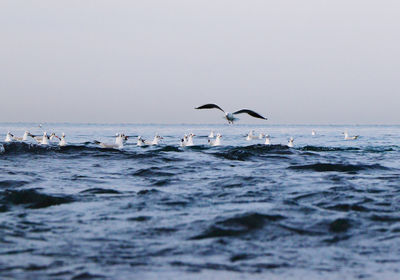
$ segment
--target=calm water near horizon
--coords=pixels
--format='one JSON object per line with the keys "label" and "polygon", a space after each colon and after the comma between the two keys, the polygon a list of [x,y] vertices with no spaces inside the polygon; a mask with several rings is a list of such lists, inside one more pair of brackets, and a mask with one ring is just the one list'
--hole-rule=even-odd
{"label": "calm water near horizon", "polygon": [[[45,124],[40,128],[34,123],[0,123],[0,141],[5,150],[0,155],[0,279],[285,279],[397,279],[400,275],[400,126],[365,125],[361,126],[322,125],[224,125]],[[4,143],[7,130],[21,137],[26,129],[35,134],[64,132],[69,145],[65,147],[36,145],[33,141]],[[122,150],[99,148],[93,141],[113,142],[117,132],[132,136]],[[156,132],[165,138],[159,146],[136,147],[136,136],[151,140]],[[264,138],[246,142],[245,136],[251,129],[271,136],[272,146],[264,145]],[[212,147],[206,143],[211,130],[222,134],[222,146]],[[191,132],[196,134],[194,147],[179,147],[180,137]],[[361,135],[357,141],[344,141],[342,132],[346,129],[350,135]],[[289,137],[294,137],[294,149],[286,146]],[[311,129],[316,129],[316,136],[311,135]]]}

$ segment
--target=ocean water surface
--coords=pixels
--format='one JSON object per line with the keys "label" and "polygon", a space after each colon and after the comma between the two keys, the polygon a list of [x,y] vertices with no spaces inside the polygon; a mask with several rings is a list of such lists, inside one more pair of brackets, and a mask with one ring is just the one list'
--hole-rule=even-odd
{"label": "ocean water surface", "polygon": [[[144,125],[44,124],[42,129],[30,123],[0,123],[0,142],[4,148],[0,153],[0,279],[385,279],[399,279],[400,273],[400,126],[317,126],[297,125]],[[66,132],[67,147],[35,145],[33,141],[4,143],[7,130],[21,137],[26,129],[34,134]],[[117,131],[132,136],[122,150],[99,148],[93,141],[113,142]],[[264,140],[245,141],[245,136],[250,129],[271,135],[272,146],[263,145]],[[159,146],[135,146],[138,134],[150,141],[156,132],[165,138]],[[209,130],[222,133],[222,146],[214,147],[207,145]],[[180,137],[191,132],[195,133],[195,147],[179,147]],[[346,130],[361,137],[355,141],[345,141],[342,134]],[[294,137],[294,149],[286,146],[289,137]],[[311,129],[318,133],[312,137]]]}

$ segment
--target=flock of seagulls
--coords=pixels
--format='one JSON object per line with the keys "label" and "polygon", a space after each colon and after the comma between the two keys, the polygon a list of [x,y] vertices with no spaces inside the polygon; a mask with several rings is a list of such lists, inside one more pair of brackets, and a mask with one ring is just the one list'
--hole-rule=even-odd
{"label": "flock of seagulls", "polygon": [[[54,132],[49,135],[45,131],[42,136],[32,134],[26,130],[22,137],[18,137],[9,132],[6,135],[4,142],[23,142],[27,141],[31,138],[39,145],[45,145],[56,144],[60,146],[66,146],[67,144],[65,138],[66,136],[63,132],[60,138]],[[117,133],[115,136],[115,141],[112,143],[106,143],[95,140],[92,142],[102,148],[122,149],[130,137],[122,133]],[[270,134],[259,133],[257,136],[254,130],[250,130],[245,137],[246,141],[260,140],[265,139],[264,144],[267,145],[272,145]],[[137,137],[136,146],[150,146],[159,145],[164,138],[157,133],[152,140],[147,140],[140,136]],[[209,146],[221,146],[222,134],[211,131],[207,138]],[[194,137],[197,136],[193,133],[185,134],[180,140],[180,147],[187,147],[194,146]],[[357,140],[360,135],[349,136],[348,132],[346,131],[341,134],[344,134],[344,140]],[[288,141],[287,146],[291,148],[294,147],[294,138],[290,137]],[[311,136],[317,136],[316,131],[312,129]]]}
{"label": "flock of seagulls", "polygon": [[9,132],[6,135],[5,142],[11,142],[15,141],[22,142],[28,141],[30,136],[37,144],[44,145],[48,145],[52,142],[58,141],[58,145],[61,146],[66,146],[67,144],[66,140],[65,139],[65,135],[63,132],[61,138],[54,133],[53,133],[49,136],[45,131],[42,136],[36,135],[31,134],[29,131],[25,131],[22,137],[18,137]]}
{"label": "flock of seagulls", "polygon": [[[15,141],[24,142],[31,138],[38,144],[43,145],[49,145],[55,142],[60,146],[66,146],[67,144],[64,132],[60,138],[54,132],[49,135],[45,131],[42,136],[32,134],[26,130],[22,137],[18,137],[9,132],[7,133],[4,142],[11,142]],[[224,111],[221,107],[215,104],[210,103],[194,108],[199,110],[206,109],[216,109],[221,111],[224,113],[224,117],[230,125],[239,120],[235,115],[243,114],[247,114],[250,116],[259,119],[266,120],[268,119],[253,110],[245,109],[241,109],[232,113]],[[127,141],[129,137],[122,133],[117,133],[115,137],[115,142],[111,143],[106,143],[95,140],[92,142],[102,148],[122,149]],[[246,136],[246,140],[250,141],[258,139],[265,139],[264,145],[271,145],[271,139],[270,135],[261,133],[257,136],[253,130],[251,130]],[[136,145],[138,146],[159,145],[161,140],[164,138],[157,134],[156,134],[151,142],[139,136],[137,138]],[[208,144],[212,146],[220,146],[222,137],[220,133],[215,134],[212,130],[208,136]],[[183,147],[194,146],[194,140],[195,134],[191,133],[187,135],[185,134],[180,140],[180,146]],[[346,130],[344,133],[344,140],[357,140],[359,136],[358,135],[350,136]],[[294,147],[294,139],[292,136],[287,143],[287,147]],[[316,130],[311,131],[312,136],[316,136]],[[42,128],[42,124],[39,124],[38,128]],[[0,149],[5,148],[0,145]]]}

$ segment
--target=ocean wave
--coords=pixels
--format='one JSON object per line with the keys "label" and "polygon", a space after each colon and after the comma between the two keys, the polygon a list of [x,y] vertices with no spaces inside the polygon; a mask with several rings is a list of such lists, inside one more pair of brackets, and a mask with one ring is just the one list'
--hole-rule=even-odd
{"label": "ocean wave", "polygon": [[258,157],[266,155],[271,155],[275,156],[278,155],[290,155],[294,153],[289,147],[282,145],[265,145],[259,144],[257,145],[244,146],[234,147],[230,146],[226,147],[220,147],[219,152],[213,152],[214,156],[231,160],[236,160],[243,161],[247,160],[251,158]]}
{"label": "ocean wave", "polygon": [[388,168],[378,164],[367,165],[365,164],[344,164],[338,163],[334,164],[330,163],[314,163],[316,164],[300,165],[296,165],[288,167],[289,169],[296,170],[309,170],[319,172],[354,172],[368,170],[387,170]]}
{"label": "ocean wave", "polygon": [[70,196],[58,196],[41,193],[34,189],[25,189],[23,190],[6,190],[0,193],[0,203],[5,206],[12,205],[21,205],[26,208],[30,208],[34,209],[50,207],[51,206],[56,205],[73,202],[75,200]]}
{"label": "ocean wave", "polygon": [[257,213],[246,213],[229,218],[218,220],[207,229],[198,235],[191,238],[195,240],[200,239],[212,238],[219,237],[236,236],[248,233],[252,231],[257,230],[263,227],[268,221],[272,222],[284,219],[285,217],[278,215],[269,215]]}

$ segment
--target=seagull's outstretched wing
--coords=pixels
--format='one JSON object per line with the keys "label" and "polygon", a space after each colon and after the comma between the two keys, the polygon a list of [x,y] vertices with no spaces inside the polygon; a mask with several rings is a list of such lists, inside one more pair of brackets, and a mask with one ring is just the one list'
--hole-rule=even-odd
{"label": "seagull's outstretched wing", "polygon": [[215,104],[207,104],[200,106],[194,109],[218,109],[225,113],[224,110],[217,105]]}
{"label": "seagull's outstretched wing", "polygon": [[251,110],[246,109],[242,109],[242,110],[237,111],[232,114],[239,114],[246,113],[253,117],[262,119],[266,120],[268,119],[255,112]]}

